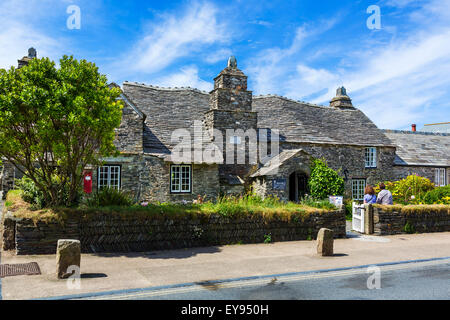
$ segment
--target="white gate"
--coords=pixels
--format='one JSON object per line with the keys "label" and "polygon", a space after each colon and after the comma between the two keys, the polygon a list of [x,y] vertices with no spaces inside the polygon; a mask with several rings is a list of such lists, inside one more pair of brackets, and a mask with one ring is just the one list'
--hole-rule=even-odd
{"label": "white gate", "polygon": [[364,220],[365,208],[364,203],[360,205],[354,202],[353,201],[352,208],[352,229],[358,232],[363,233],[364,233]]}

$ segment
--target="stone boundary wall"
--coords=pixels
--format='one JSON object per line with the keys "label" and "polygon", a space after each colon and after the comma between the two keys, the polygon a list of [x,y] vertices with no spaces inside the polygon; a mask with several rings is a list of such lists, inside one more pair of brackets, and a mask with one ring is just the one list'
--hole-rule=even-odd
{"label": "stone boundary wall", "polygon": [[11,244],[13,239],[14,249],[9,245],[8,250],[15,249],[17,254],[56,254],[57,239],[79,239],[81,243],[83,253],[110,252],[134,252],[232,244],[245,243],[261,243],[265,241],[265,236],[270,234],[272,242],[315,239],[320,228],[328,228],[333,230],[336,238],[342,238],[346,236],[345,223],[345,210],[339,210],[326,213],[314,213],[307,216],[302,220],[287,222],[280,220],[263,221],[262,218],[240,218],[232,219],[217,215],[213,215],[208,219],[198,220],[186,218],[173,219],[163,218],[126,218],[108,215],[97,216],[89,220],[85,219],[69,220],[62,225],[58,223],[47,223],[15,218],[9,214],[5,219],[4,224],[8,240],[4,243]]}
{"label": "stone boundary wall", "polygon": [[407,233],[404,226],[408,223],[410,227],[410,233],[420,233],[443,232],[450,231],[450,209],[439,211],[431,209],[427,211],[422,210],[415,212],[402,213],[400,208],[393,207],[392,210],[387,210],[377,206],[368,205],[367,208],[366,220],[370,221],[366,224],[365,233],[372,233],[376,235],[385,235],[402,234]]}

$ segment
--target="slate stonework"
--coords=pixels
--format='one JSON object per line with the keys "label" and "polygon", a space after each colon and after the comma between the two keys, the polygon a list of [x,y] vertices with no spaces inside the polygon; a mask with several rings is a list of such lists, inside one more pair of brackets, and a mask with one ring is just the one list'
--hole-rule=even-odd
{"label": "slate stonework", "polygon": [[15,221],[15,244],[16,254],[55,254],[58,239],[77,239],[81,241],[81,249],[83,253],[100,252],[131,252],[182,248],[243,243],[262,243],[267,235],[271,235],[272,242],[314,239],[321,227],[332,229],[336,238],[345,238],[345,212],[342,210],[333,212],[310,214],[302,220],[287,222],[277,219],[267,221],[260,218],[239,218],[233,219],[216,215],[212,215],[208,218],[193,219],[189,218],[170,219],[166,218],[156,219],[125,218],[106,214],[89,219],[68,220],[64,224],[39,222],[35,225],[32,221],[26,219]]}

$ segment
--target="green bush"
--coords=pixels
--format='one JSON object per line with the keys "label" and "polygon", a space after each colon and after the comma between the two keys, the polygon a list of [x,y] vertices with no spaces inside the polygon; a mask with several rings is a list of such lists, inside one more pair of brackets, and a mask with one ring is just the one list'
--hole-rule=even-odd
{"label": "green bush", "polygon": [[427,192],[423,198],[423,202],[426,204],[450,204],[449,198],[450,196],[450,185],[449,185],[442,187],[438,187],[432,190]]}
{"label": "green bush", "polygon": [[[43,192],[36,186],[35,182],[25,175],[23,178],[15,180],[16,189],[22,190],[22,199],[27,202],[31,204],[33,209],[40,209],[45,207],[49,205],[47,202]],[[52,190],[54,190],[58,193],[57,198],[60,199],[61,203],[56,203],[55,206],[61,205],[64,206],[68,203],[69,195],[69,184],[63,185],[60,178],[56,174],[52,178],[52,185],[56,187]],[[82,197],[82,190],[77,190],[75,199],[72,202],[71,206],[75,206],[78,205]]]}
{"label": "green bush", "polygon": [[316,159],[312,161],[311,170],[311,176],[308,182],[309,188],[312,196],[316,199],[325,199],[332,195],[344,195],[344,180],[340,177],[336,171],[328,167],[327,162],[323,159]]}
{"label": "green bush", "polygon": [[132,206],[133,202],[130,196],[126,193],[122,191],[115,188],[103,188],[98,191],[93,193],[85,198],[85,204],[89,207],[98,207],[119,206]]}
{"label": "green bush", "polygon": [[34,209],[38,209],[43,208],[46,204],[43,192],[38,189],[35,184],[31,179],[25,176],[21,179],[16,179],[15,182],[16,189],[22,190],[22,199],[27,202],[31,204]]}
{"label": "green bush", "polygon": [[[427,192],[434,189],[434,185],[429,179],[413,174],[404,179],[398,181],[392,182],[385,182],[386,189],[392,192],[393,199],[394,203],[407,204],[419,204],[424,201],[422,200]],[[380,192],[379,185],[374,188],[376,193]]]}

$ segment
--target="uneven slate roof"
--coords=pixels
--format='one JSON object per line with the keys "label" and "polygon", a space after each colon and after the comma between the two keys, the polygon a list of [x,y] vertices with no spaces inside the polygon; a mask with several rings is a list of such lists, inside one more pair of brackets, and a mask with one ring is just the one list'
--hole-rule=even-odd
{"label": "uneven slate roof", "polygon": [[429,124],[425,124],[423,128],[419,131],[424,132],[430,132],[445,133],[449,133],[450,135],[450,122],[445,122],[443,123]]}
{"label": "uneven slate roof", "polygon": [[336,144],[356,145],[367,146],[392,146],[391,142],[364,113],[357,109],[342,109],[316,105],[293,100],[278,96],[271,95],[267,96],[258,96],[253,98],[253,110],[258,112],[258,127],[263,128],[280,129],[280,138],[285,141]]}
{"label": "uneven slate roof", "polygon": [[[192,140],[194,137],[193,130],[194,120],[202,121],[204,113],[209,110],[209,97],[208,93],[196,89],[188,88],[162,88],[141,84],[128,82],[124,82],[123,87],[124,92],[138,107],[147,116],[145,120],[143,144],[145,153],[154,154],[169,154],[174,146],[178,144],[171,142],[172,133],[177,129],[186,129],[190,132]],[[192,141],[192,146],[194,146],[194,141]]]}
{"label": "uneven slate roof", "polygon": [[300,152],[304,152],[307,153],[303,150],[301,149],[291,149],[289,150],[285,150],[281,152],[281,153],[274,157],[269,161],[262,167],[260,168],[254,173],[250,176],[253,177],[273,175],[277,173],[277,169],[285,162]]}
{"label": "uneven slate roof", "polygon": [[398,165],[438,166],[450,166],[450,134],[438,133],[414,132],[410,131],[388,130],[382,130],[391,141],[397,145],[396,156],[394,163]]}

